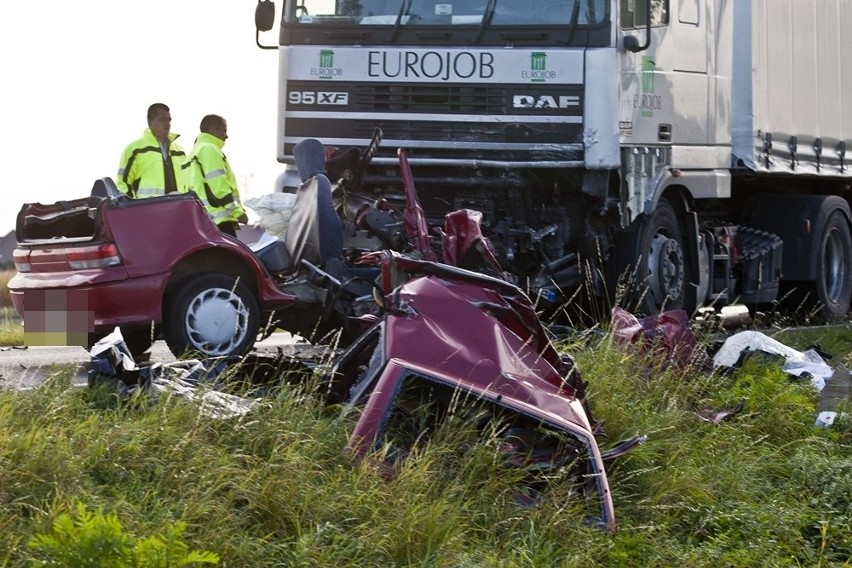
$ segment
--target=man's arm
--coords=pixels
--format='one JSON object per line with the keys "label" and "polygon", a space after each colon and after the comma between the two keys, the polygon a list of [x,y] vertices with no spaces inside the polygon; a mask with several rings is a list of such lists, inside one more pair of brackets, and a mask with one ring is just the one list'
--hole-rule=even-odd
{"label": "man's arm", "polygon": [[131,160],[133,153],[131,146],[127,146],[122,153],[115,182],[120,192],[124,194],[129,194],[130,186],[135,178],[134,164]]}
{"label": "man's arm", "polygon": [[230,218],[236,220],[247,219],[240,201],[239,191],[237,187],[235,178],[222,152],[212,146],[208,146],[200,151],[198,157],[205,175],[205,191],[207,191],[207,199],[210,204],[227,210]]}

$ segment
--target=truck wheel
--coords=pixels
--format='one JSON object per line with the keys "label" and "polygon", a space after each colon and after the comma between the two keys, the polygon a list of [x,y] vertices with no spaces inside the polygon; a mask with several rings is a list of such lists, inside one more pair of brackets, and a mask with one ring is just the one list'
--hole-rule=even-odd
{"label": "truck wheel", "polygon": [[242,355],[251,349],[257,336],[259,321],[259,311],[256,300],[245,284],[231,274],[203,273],[190,278],[177,291],[164,314],[163,333],[168,346],[176,357],[191,356],[208,357]]}
{"label": "truck wheel", "polygon": [[849,313],[852,296],[852,235],[849,224],[842,211],[837,209],[831,213],[823,227],[819,249],[821,253],[817,258],[817,278],[814,284],[816,297],[821,307],[821,313],[827,319],[845,317]]}
{"label": "truck wheel", "polygon": [[659,203],[653,213],[644,217],[635,232],[622,234],[616,244],[615,278],[623,279],[626,286],[625,307],[642,315],[653,315],[665,310],[693,309],[686,305],[686,286],[689,279],[684,243],[675,211],[669,202],[663,199]]}

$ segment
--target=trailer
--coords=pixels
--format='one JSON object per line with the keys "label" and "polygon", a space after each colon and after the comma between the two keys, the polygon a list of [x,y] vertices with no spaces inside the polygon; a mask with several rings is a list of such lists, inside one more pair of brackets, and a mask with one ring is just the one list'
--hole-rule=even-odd
{"label": "trailer", "polygon": [[[540,305],[557,308],[580,290],[645,314],[738,302],[757,308],[784,302],[807,307],[821,319],[847,317],[852,297],[852,171],[847,150],[852,140],[852,105],[843,102],[852,94],[852,44],[842,34],[852,27],[852,0],[293,0],[260,0],[256,7],[257,46],[278,51],[277,160],[285,165],[276,189],[289,192],[297,183],[291,150],[303,138],[317,138],[330,147],[366,146],[376,126],[384,132],[386,148],[405,147],[426,217],[438,225],[448,211],[467,208],[483,212],[483,231],[492,241],[500,261]],[[362,182],[390,201],[402,201],[396,155],[379,148]]]}

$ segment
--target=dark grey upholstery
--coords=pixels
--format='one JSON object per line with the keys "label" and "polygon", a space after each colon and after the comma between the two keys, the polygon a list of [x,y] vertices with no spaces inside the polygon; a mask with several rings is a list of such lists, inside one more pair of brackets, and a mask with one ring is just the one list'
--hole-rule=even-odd
{"label": "dark grey upholstery", "polygon": [[[286,241],[290,252],[296,262],[301,258],[316,263],[324,263],[331,258],[341,258],[343,251],[343,232],[341,220],[336,211],[333,199],[331,184],[325,173],[325,149],[317,139],[304,139],[294,147],[294,157],[303,183],[297,192],[296,204],[292,213]],[[306,194],[310,194],[311,203],[305,203]],[[313,250],[312,243],[318,243],[318,250]],[[318,227],[310,227],[315,219]],[[297,245],[298,240],[303,242],[302,246]],[[315,178],[315,185],[309,182]]]}

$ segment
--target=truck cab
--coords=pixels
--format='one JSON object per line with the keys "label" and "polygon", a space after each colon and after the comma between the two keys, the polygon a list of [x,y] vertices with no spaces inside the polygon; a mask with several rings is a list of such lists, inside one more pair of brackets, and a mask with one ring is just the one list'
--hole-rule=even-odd
{"label": "truck cab", "polygon": [[[852,119],[842,97],[852,89],[852,77],[841,64],[852,57],[852,46],[841,36],[837,22],[852,20],[852,0],[842,0],[829,6],[812,1],[780,4],[767,0],[586,0],[390,1],[262,0],[256,7],[257,45],[278,52],[277,159],[291,170],[293,146],[304,137],[316,137],[329,147],[366,145],[373,127],[382,127],[388,148],[406,147],[425,212],[437,225],[447,211],[465,207],[483,212],[483,229],[494,242],[501,262],[542,303],[558,306],[584,288],[587,295],[647,313],[740,302],[756,309],[776,304],[780,298],[804,298],[821,319],[846,316],[852,296],[851,172],[845,148],[852,142]],[[391,200],[400,196],[393,154],[379,151],[363,180]],[[286,172],[277,189],[287,190]]]}

